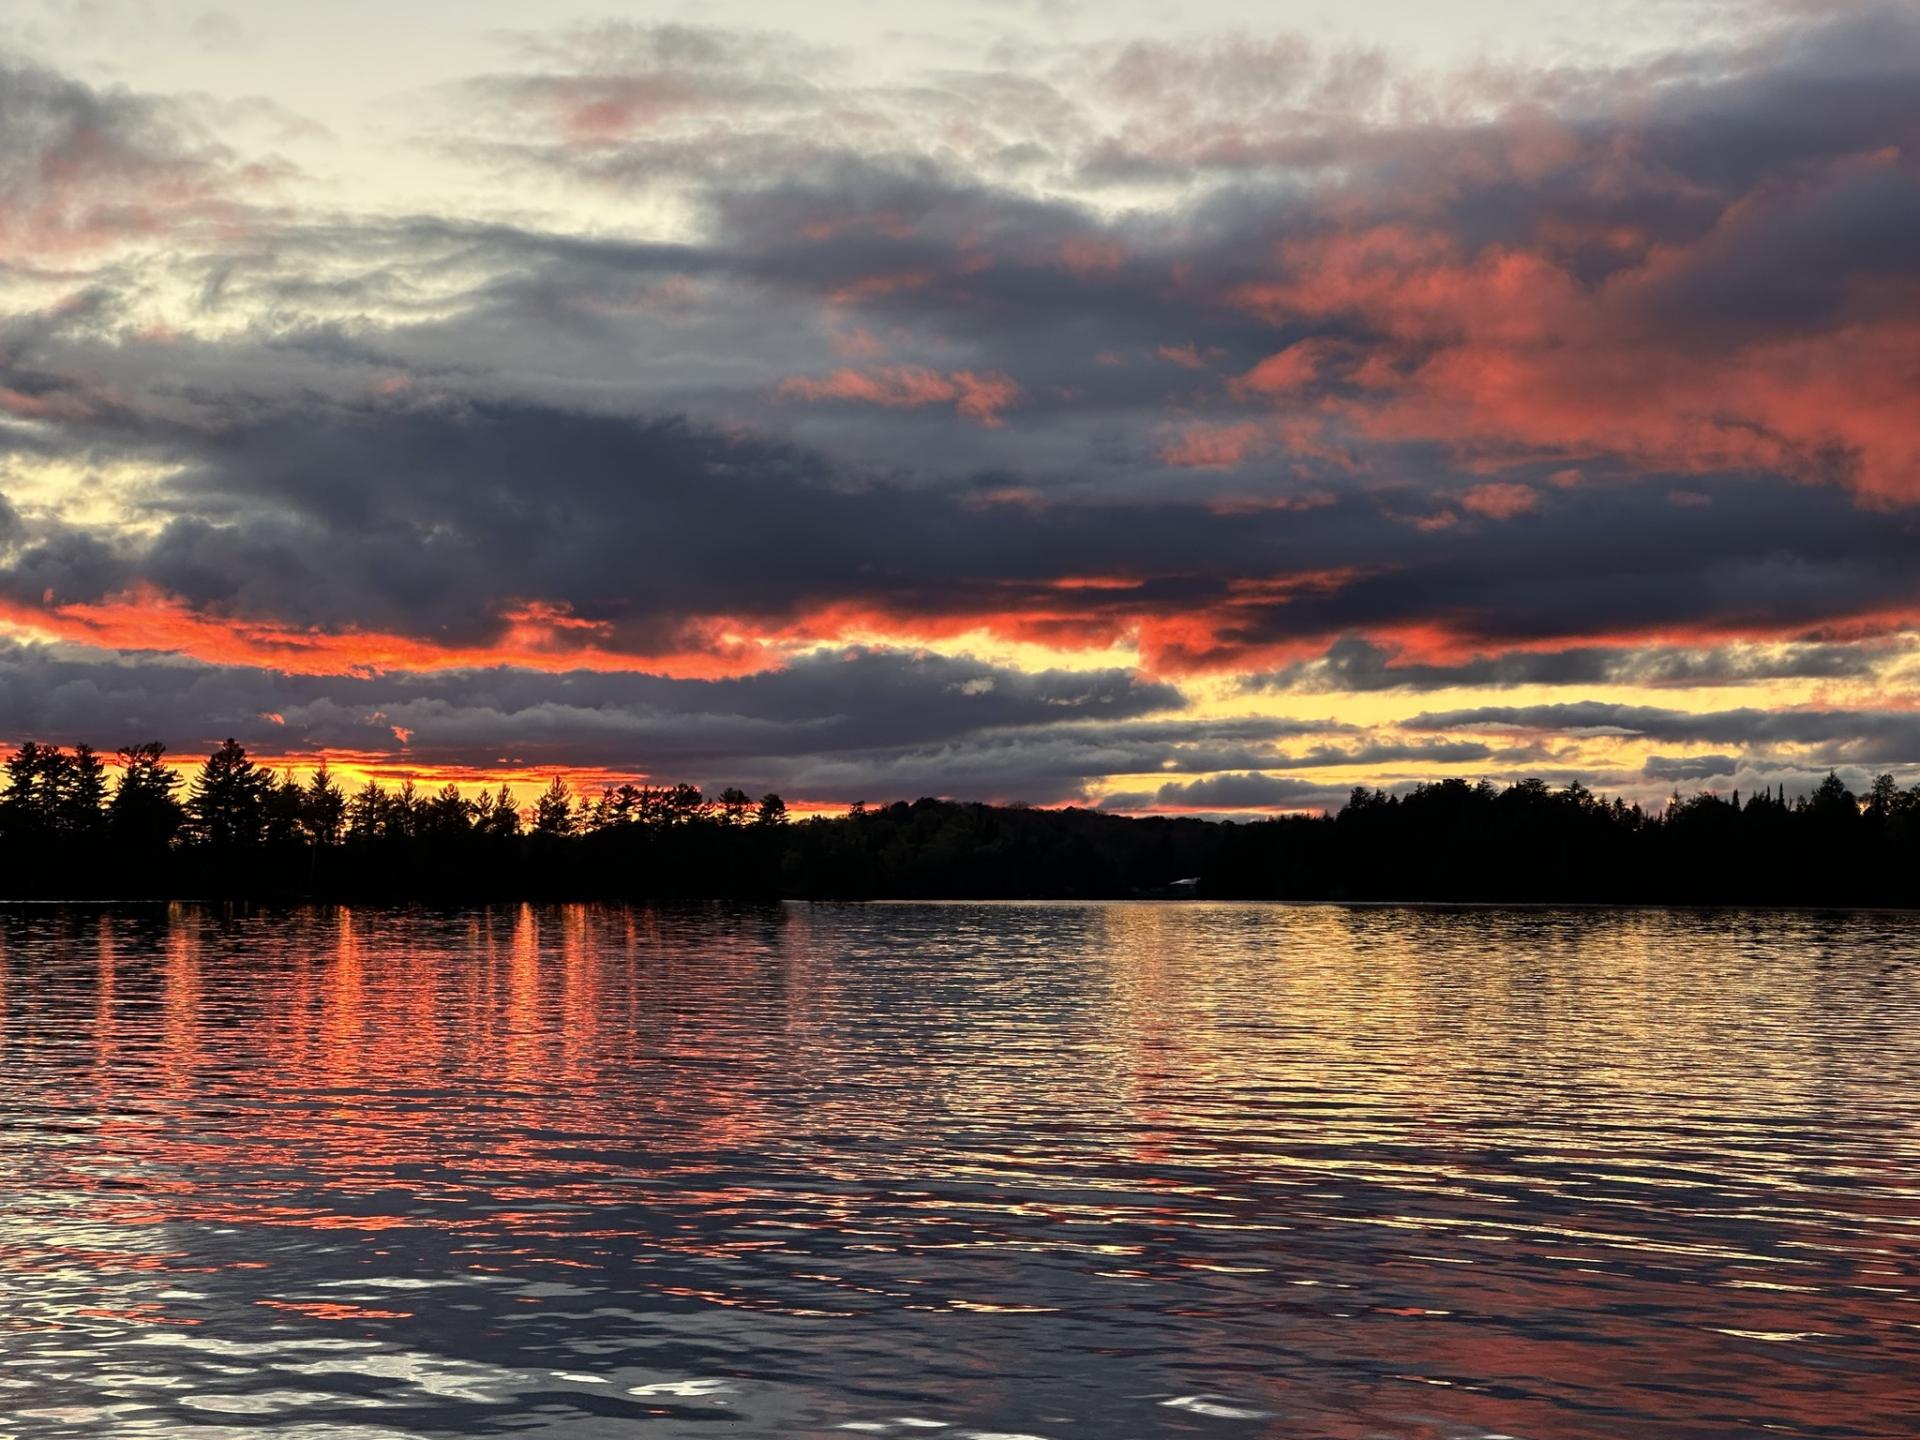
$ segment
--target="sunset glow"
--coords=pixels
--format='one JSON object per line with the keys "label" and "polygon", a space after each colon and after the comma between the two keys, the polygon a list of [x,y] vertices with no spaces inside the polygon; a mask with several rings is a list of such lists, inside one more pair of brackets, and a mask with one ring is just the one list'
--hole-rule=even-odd
{"label": "sunset glow", "polygon": [[1203,3],[1182,16],[956,5],[906,36],[857,3],[816,18],[743,2],[688,23],[477,3],[427,45],[381,43],[378,60],[279,0],[230,16],[185,5],[35,1],[0,26],[0,111],[12,142],[0,199],[0,738],[116,746],[158,738],[187,760],[230,735],[276,766],[434,788],[677,781],[783,792],[801,813],[924,795],[1212,815],[1335,808],[1353,786],[1532,775],[1656,803],[1673,791],[1920,778],[1920,265],[1920,22],[1906,5],[1632,4],[1608,26],[1548,7],[1460,6],[1446,25],[1386,0],[1347,17]]}

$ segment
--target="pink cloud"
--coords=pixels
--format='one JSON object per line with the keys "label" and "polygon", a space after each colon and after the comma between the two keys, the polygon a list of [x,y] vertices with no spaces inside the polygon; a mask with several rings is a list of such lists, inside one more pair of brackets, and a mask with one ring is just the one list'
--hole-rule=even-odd
{"label": "pink cloud", "polygon": [[1179,468],[1212,469],[1233,469],[1268,447],[1269,438],[1264,427],[1254,422],[1221,425],[1199,424],[1188,426],[1178,438],[1161,447],[1160,457],[1168,465]]}
{"label": "pink cloud", "polygon": [[1461,506],[1470,512],[1489,518],[1503,520],[1534,511],[1539,505],[1539,493],[1528,485],[1504,482],[1489,482],[1471,488],[1461,498]]}
{"label": "pink cloud", "polygon": [[808,401],[846,401],[898,408],[951,404],[959,414],[990,428],[1003,424],[1001,412],[1019,402],[1022,394],[1017,384],[1004,375],[963,370],[946,373],[919,366],[883,366],[866,372],[844,367],[823,378],[795,377],[782,382],[777,392],[784,397]]}
{"label": "pink cloud", "polygon": [[834,346],[837,353],[847,358],[868,359],[879,357],[887,352],[887,345],[866,329],[862,327],[836,334],[834,338]]}
{"label": "pink cloud", "polygon": [[933,284],[939,278],[935,271],[923,269],[876,274],[851,281],[834,289],[827,298],[836,305],[850,305],[901,292],[923,289]]}
{"label": "pink cloud", "polygon": [[1303,341],[1266,358],[1232,383],[1234,393],[1244,395],[1278,396],[1299,391],[1317,378],[1328,348],[1324,342]]}

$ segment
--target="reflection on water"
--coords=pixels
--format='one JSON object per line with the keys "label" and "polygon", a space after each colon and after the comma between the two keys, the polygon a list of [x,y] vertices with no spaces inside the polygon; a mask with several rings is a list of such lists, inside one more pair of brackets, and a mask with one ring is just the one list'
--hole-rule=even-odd
{"label": "reflection on water", "polygon": [[293,912],[36,910],[0,920],[0,1435],[385,1440],[448,1434],[1393,1437],[1861,1437],[1920,1432],[1920,918],[1110,904]]}

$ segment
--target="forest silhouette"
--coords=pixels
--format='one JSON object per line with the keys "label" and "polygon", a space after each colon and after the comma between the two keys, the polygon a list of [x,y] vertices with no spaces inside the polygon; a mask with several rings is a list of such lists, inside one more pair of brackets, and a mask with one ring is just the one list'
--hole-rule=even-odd
{"label": "forest silhouette", "polygon": [[778,795],[627,783],[576,797],[559,776],[525,808],[506,786],[467,799],[451,784],[433,793],[369,782],[349,796],[324,765],[303,781],[269,770],[228,739],[185,777],[156,742],[119,750],[116,777],[96,751],[25,742],[6,761],[0,808],[0,898],[478,899],[489,898],[1098,898],[1176,896],[1274,899],[1913,906],[1920,903],[1920,786],[1904,790],[1885,774],[1859,797],[1832,774],[1809,794],[1677,795],[1657,810],[1530,778],[1506,787],[1446,778],[1398,795],[1358,788],[1338,814],[1230,821],[920,800],[795,821]]}

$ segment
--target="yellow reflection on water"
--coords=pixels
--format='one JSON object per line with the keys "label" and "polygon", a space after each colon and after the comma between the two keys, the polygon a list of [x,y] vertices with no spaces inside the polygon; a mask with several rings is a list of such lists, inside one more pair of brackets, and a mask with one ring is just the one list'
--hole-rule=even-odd
{"label": "yellow reflection on water", "polygon": [[[1174,1369],[1240,1377],[1237,1401],[1331,1435],[1398,1432],[1343,1376],[1446,1394],[1448,1432],[1602,1436],[1626,1414],[1642,1434],[1694,1423],[1693,1402],[1765,1349],[1819,1357],[1779,1383],[1745,1378],[1750,1412],[1808,1431],[1830,1423],[1843,1381],[1859,1406],[1895,1403],[1910,1335],[1920,1209],[1919,994],[1912,938],[1886,920],[1613,912],[1118,904],[648,909],[514,906],[453,913],[315,909],[263,917],[202,911],[19,920],[0,934],[0,1157],[31,1186],[27,1210],[0,1211],[0,1264],[35,1327],[185,1326],[222,1317],[186,1294],[209,1275],[286,1332],[382,1337],[431,1313],[426,1301],[321,1289],[343,1264],[523,1285],[488,1323],[576,1339],[562,1295],[599,1329],[663,1314],[944,1325],[912,1336],[974,1374],[1046,1346],[1137,1351]],[[1620,1413],[1580,1420],[1579,1397],[1604,1392]]]}

